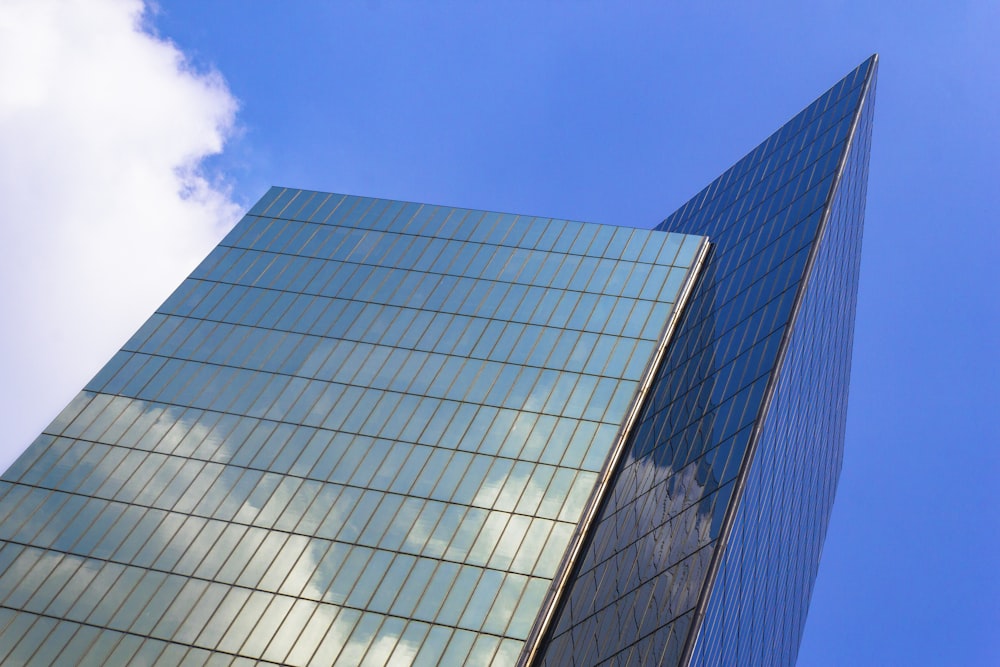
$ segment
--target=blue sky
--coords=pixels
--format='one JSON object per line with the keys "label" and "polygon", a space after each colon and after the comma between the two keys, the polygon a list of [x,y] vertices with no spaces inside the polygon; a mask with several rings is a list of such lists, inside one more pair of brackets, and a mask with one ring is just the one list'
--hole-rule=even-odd
{"label": "blue sky", "polygon": [[995,497],[1000,470],[997,406],[1000,395],[1000,231],[1000,122],[1000,6],[993,2],[666,3],[554,2],[471,3],[162,1],[137,24],[139,0],[50,3],[11,0],[0,7],[0,80],[16,83],[0,93],[0,223],[8,243],[0,251],[4,348],[0,371],[4,378],[5,466],[162,300],[243,210],[273,184],[646,227],[654,225],[865,58],[877,50],[880,66],[845,464],[799,665],[1000,665],[999,523]]}

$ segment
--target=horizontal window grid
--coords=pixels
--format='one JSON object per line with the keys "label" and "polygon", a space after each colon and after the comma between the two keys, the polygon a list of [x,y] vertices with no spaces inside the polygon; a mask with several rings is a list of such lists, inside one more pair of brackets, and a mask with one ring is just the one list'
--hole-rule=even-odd
{"label": "horizontal window grid", "polygon": [[[289,363],[318,372],[337,346],[345,343],[481,361],[590,375],[638,380],[643,369],[629,357],[612,365],[598,365],[581,354],[581,350],[591,350],[605,345],[641,347],[637,353],[643,362],[650,357],[653,341],[643,338],[605,334],[441,313],[424,318],[420,331],[424,332],[412,347],[401,347],[385,340],[385,334],[332,337],[281,328],[267,328],[233,322],[157,313],[149,321],[150,326],[127,343],[121,351],[210,363],[220,346],[236,344],[224,363],[213,363],[249,370],[258,370],[314,379],[316,374],[303,374],[284,368]],[[255,365],[230,361],[236,349],[247,340],[247,336],[282,336],[277,341],[260,341],[256,348],[270,350],[269,356]],[[468,319],[463,328],[452,337],[427,335],[444,327],[450,329],[456,318]],[[488,346],[478,344],[491,325],[496,326],[497,342]],[[400,309],[392,316],[396,319],[422,312],[414,309]],[[327,356],[317,360],[315,354],[307,354],[325,345],[329,351]],[[475,335],[476,344],[463,342],[467,334]],[[612,362],[623,355],[612,355]],[[278,344],[287,348],[279,351]]]}
{"label": "horizontal window grid", "polygon": [[[280,639],[286,628],[285,623],[275,632],[263,636],[273,638],[267,646],[266,658],[241,656],[242,652],[227,652],[218,646],[208,649],[175,639],[167,640],[151,638],[131,631],[111,630],[97,625],[62,619],[50,615],[19,612],[14,623],[0,626],[0,641],[9,648],[1,656],[21,663],[29,657],[19,650],[17,639],[40,627],[46,634],[46,642],[30,657],[48,664],[125,664],[135,660],[149,665],[161,660],[169,664],[198,665],[209,667],[249,667],[253,665],[308,665],[314,655],[330,660],[350,655],[346,660],[354,660],[356,644],[349,639],[361,613],[354,610],[334,610],[323,620],[322,607],[318,607],[306,620],[306,629],[296,635],[298,640],[292,647]],[[410,621],[396,639],[407,639],[421,649],[413,655],[393,643],[388,650],[397,650],[389,657],[390,661],[400,654],[409,664],[425,666],[436,665],[438,658],[450,648],[451,628]],[[510,664],[520,650],[521,641],[495,637],[498,664]],[[412,637],[432,635],[439,631],[434,639],[422,645]],[[14,611],[0,607],[0,614],[14,615]],[[385,637],[380,634],[379,648],[385,648]],[[474,634],[463,630],[454,630],[471,638]],[[449,653],[454,656],[469,655],[468,647],[461,654]],[[420,628],[420,634],[411,633],[410,628]],[[287,657],[277,658],[283,649]],[[288,615],[294,618],[295,608]],[[281,647],[273,652],[271,646]]]}
{"label": "horizontal window grid", "polygon": [[[307,658],[315,652],[324,656],[328,655],[327,653],[317,650],[317,648],[322,649],[324,645],[323,637],[323,633],[326,632],[326,627],[330,624],[321,623],[311,628],[314,630],[320,630],[323,632],[316,632],[320,637],[320,641],[318,642],[307,643],[304,650],[299,650],[303,647],[296,645],[291,654],[287,653],[289,647],[285,646],[285,653],[280,653],[273,655],[274,659],[279,660],[283,663],[287,662],[290,664],[305,664]],[[82,659],[85,661],[88,660],[92,660],[98,663],[110,656],[115,656],[115,660],[120,659],[126,660],[130,656],[134,654],[134,649],[128,653],[119,653],[116,648],[114,652],[105,651],[104,653],[98,652],[94,654],[93,650],[89,651],[84,650],[72,655],[72,659],[80,664],[86,664],[86,662],[82,663],[77,662]],[[163,646],[161,641],[148,639],[132,634],[131,638],[137,641],[136,646],[140,646],[153,645],[157,646],[157,652],[149,654],[145,657],[152,657],[159,654],[159,651],[166,650]],[[217,642],[209,642],[212,648],[215,649],[211,655],[206,650],[198,649],[192,649],[200,653],[199,658],[202,662],[209,658],[209,655],[221,656],[226,654],[218,652]],[[516,655],[520,647],[520,642],[509,639],[503,641],[507,644],[506,648],[507,652],[505,655]],[[58,639],[51,636],[51,631],[45,630],[50,634],[45,644],[46,649],[51,649],[54,645],[57,650],[62,646],[58,643]],[[99,629],[103,631],[104,629],[92,625],[88,626],[70,621],[65,621],[59,616],[58,621],[65,625],[70,625],[88,627],[96,631]],[[217,607],[221,609],[222,600],[222,596],[217,596],[217,599],[213,601],[209,599],[209,606],[207,607],[210,611],[214,611]],[[333,609],[333,615],[339,617],[341,611],[344,610],[328,605],[313,605],[317,611],[324,607]],[[196,630],[193,636],[187,637],[188,640],[186,644],[182,645],[182,649],[185,646],[191,649],[191,642],[192,642],[199,638]],[[200,605],[205,602],[205,596],[204,592],[196,597],[195,602]],[[337,645],[331,645],[330,648],[334,648],[336,646],[335,650],[339,651],[344,642],[338,638]],[[205,625],[204,621],[198,623],[197,621],[194,625],[195,629],[199,630]],[[300,599],[299,601],[286,603],[286,607],[293,605],[299,605],[303,603]],[[268,623],[272,632],[278,624],[272,621],[268,621]],[[300,637],[308,637],[304,630],[300,634],[297,629],[293,631]],[[230,608],[232,612],[239,612],[240,608],[240,604],[235,607]],[[185,587],[189,586],[192,582],[199,583],[195,580],[191,580],[184,584]],[[290,616],[294,619],[294,615],[290,614],[285,616],[285,622],[287,622]],[[185,637],[179,637],[173,636],[174,640],[180,639],[184,641]],[[231,615],[230,612],[222,615],[228,619]],[[315,617],[315,612],[309,620],[310,624]],[[18,616],[18,618],[24,619],[27,614]],[[438,627],[438,629],[450,632],[450,630]],[[41,616],[41,615],[28,612],[33,616]],[[270,654],[271,651],[271,644],[267,647]],[[430,647],[432,651],[436,647],[432,644]],[[91,637],[92,640],[98,636],[94,634]],[[287,655],[287,658],[281,658],[280,655]],[[173,604],[170,609],[167,610],[168,614],[173,608]],[[234,653],[230,653],[230,657],[237,655]],[[120,573],[115,577],[120,580]],[[261,615],[261,621],[264,622],[264,617]],[[265,658],[273,656],[265,654]],[[253,595],[253,593],[245,594],[246,596]],[[433,656],[428,659],[433,661],[434,657]],[[10,551],[9,547],[3,551]],[[117,643],[119,642],[112,642],[112,646]],[[211,664],[211,662],[206,662],[203,664]],[[349,615],[353,610],[348,610]],[[19,636],[19,632],[13,636]],[[326,633],[326,637],[329,637],[329,633]],[[431,663],[425,662],[422,664],[429,664]],[[176,645],[170,648],[177,648]],[[330,628],[330,632],[332,632],[333,628]],[[440,650],[444,650],[443,645]],[[268,612],[271,609],[269,605]],[[428,624],[419,624],[425,626]],[[249,633],[255,635],[258,633]],[[106,638],[107,634],[102,636]],[[234,589],[230,588],[230,592]],[[414,625],[412,621],[410,625]],[[270,633],[266,636],[270,637]],[[298,655],[296,655],[296,651],[298,651]],[[190,620],[190,615],[187,619]],[[352,612],[358,614],[359,612]],[[13,645],[14,641],[10,643]],[[255,658],[261,656],[254,656]],[[335,653],[333,657],[336,657]]]}
{"label": "horizontal window grid", "polygon": [[[253,365],[245,360],[232,358],[238,348],[234,348],[227,363],[210,363],[211,354],[162,354],[123,350],[124,356],[131,352],[141,358],[160,357],[186,362],[204,363],[205,368],[224,368],[252,373],[266,372],[271,376],[347,384],[373,389],[384,389],[403,393],[461,400],[466,396],[447,390],[431,391],[436,374],[457,370],[466,375],[473,372],[481,386],[467,388],[472,394],[486,392],[495,398],[476,402],[502,406],[515,406],[518,396],[507,396],[516,384],[522,394],[531,388],[527,383],[538,377],[577,378],[577,382],[602,383],[617,380],[633,383],[639,378],[637,369],[645,365],[651,350],[649,345],[628,340],[582,336],[574,342],[552,348],[567,366],[570,359],[577,359],[567,372],[556,371],[557,366],[531,364],[535,359],[509,359],[515,352],[506,352],[507,361],[496,361],[485,355],[462,357],[420,350],[409,350],[360,342],[314,339],[315,348],[305,346],[277,367],[267,368],[266,362]],[[121,393],[120,382],[114,381],[122,367],[116,362],[108,374],[103,373],[87,388],[98,391],[115,386],[114,393]],[[381,366],[358,364],[347,366],[352,354],[383,361]],[[422,368],[430,373],[419,378],[405,375],[404,370]],[[134,367],[127,359],[119,359],[121,363]],[[575,402],[582,410],[585,403]],[[279,342],[288,344],[287,337]]]}
{"label": "horizontal window grid", "polygon": [[[302,259],[318,259],[337,262],[398,267],[405,270],[420,270],[539,284],[535,277],[540,267],[568,266],[573,270],[589,262],[591,266],[587,274],[611,277],[616,266],[683,265],[690,262],[693,241],[686,241],[683,235],[643,230],[633,230],[649,240],[650,253],[641,247],[628,258],[616,258],[570,249],[564,252],[485,242],[458,241],[371,230],[324,227],[296,220],[274,221],[293,232],[311,229],[326,234],[320,248],[290,248],[270,243],[222,244],[219,248],[243,249]],[[200,267],[200,272],[214,272],[209,263]],[[473,266],[479,270],[468,271]]]}
{"label": "horizontal window grid", "polygon": [[[188,295],[183,290],[206,284],[215,284],[243,290],[238,298],[254,299],[246,313],[249,317],[237,321],[250,325],[327,335],[331,335],[330,328],[334,324],[326,313],[333,304],[338,308],[332,312],[339,314],[350,304],[356,304],[360,307],[375,306],[418,312],[425,309],[409,307],[404,302],[394,303],[388,299],[376,300],[360,298],[347,299],[304,291],[299,292],[211,280],[193,278],[186,281],[177,294]],[[631,302],[646,308],[659,309],[672,307],[673,302],[641,298],[614,297],[573,290],[548,290],[536,288],[538,304],[529,311],[514,305],[511,317],[496,317],[496,306],[485,312],[473,306],[471,298],[461,301],[446,301],[434,312],[486,320],[496,320],[559,329],[583,330],[585,326],[571,327],[567,322],[573,309],[577,308],[582,298],[592,299],[596,296],[605,299],[607,309],[618,303]],[[206,313],[194,313],[195,308],[184,308],[171,297],[156,314],[231,322],[235,320],[234,307],[241,304],[238,300],[226,304],[222,313],[215,308]],[[629,337],[640,337],[646,340],[658,340],[662,326],[658,319],[650,321],[618,323],[614,326],[628,326],[634,333]],[[683,281],[686,270],[676,269],[657,278],[665,281],[671,294],[675,294]],[[318,309],[311,314],[291,311],[296,298],[324,306],[321,314]],[[490,286],[505,284],[474,281],[478,283],[472,291],[486,287],[481,297],[489,297]],[[568,304],[569,311],[560,316],[557,311],[561,303]],[[267,314],[272,306],[279,306],[282,312]],[[279,301],[285,294],[294,300],[285,303]],[[308,326],[296,327],[299,321],[310,322]],[[263,304],[264,310],[254,308],[253,304]],[[290,320],[288,324],[276,325],[283,320]],[[294,317],[284,317],[290,311]],[[603,326],[597,332],[605,331]]]}
{"label": "horizontal window grid", "polygon": [[[495,310],[481,311],[477,309],[484,307],[496,309],[499,304],[484,304],[480,299],[491,294],[515,294],[519,303],[530,292],[539,300],[550,290],[573,297],[578,301],[585,295],[593,295],[606,300],[630,299],[673,303],[687,267],[674,265],[668,275],[654,269],[667,269],[664,265],[652,265],[642,288],[632,287],[629,295],[609,293],[600,289],[566,283],[544,285],[513,280],[497,280],[433,271],[390,269],[376,265],[316,259],[304,260],[337,268],[334,275],[322,274],[321,284],[314,281],[298,288],[280,282],[281,275],[266,283],[261,283],[260,276],[245,279],[246,269],[219,273],[192,274],[189,280],[208,281],[291,293],[304,297],[320,297],[421,309],[428,299],[442,299],[441,312],[490,317]],[[429,293],[417,302],[413,302],[413,290],[425,284],[450,285],[448,291],[471,297],[450,301]],[[267,253],[243,249],[244,257],[231,266],[239,267],[241,262],[251,262]],[[381,292],[371,286],[362,291],[363,281],[374,275],[380,285],[393,285]],[[168,312],[175,307],[177,297],[172,295],[158,312]],[[525,319],[523,321],[541,324],[546,321]],[[241,249],[228,249],[236,253]],[[248,253],[260,253],[256,257]],[[417,277],[417,281],[405,279]]]}
{"label": "horizontal window grid", "polygon": [[[599,461],[591,462],[591,452],[595,436],[606,442],[613,434],[617,426],[577,420],[563,420],[539,415],[529,437],[534,437],[536,429],[540,437],[571,443],[564,451],[557,452],[552,448],[525,448],[520,451],[520,459],[549,465],[596,470],[601,465]],[[299,446],[306,447],[299,456],[306,456],[307,451],[319,451],[311,444],[313,439],[317,439],[318,446],[327,447],[337,440],[359,437],[372,439],[378,436],[357,432],[336,431],[318,426],[251,417],[244,415],[194,408],[166,403],[153,404],[149,404],[148,412],[154,415],[161,414],[163,409],[178,411],[183,414],[185,410],[214,415],[232,428],[232,419],[240,418],[242,434],[232,434],[243,442],[259,429],[261,434],[254,436],[254,448],[238,455],[248,462],[255,457],[267,441],[271,431],[297,427],[304,434],[311,434],[309,439],[299,441]],[[231,434],[228,429],[217,433],[209,430],[210,439],[205,434],[201,437],[207,447],[191,440],[179,451],[202,452],[201,457],[207,460],[231,461],[234,457],[219,449],[221,439]],[[150,448],[141,444],[145,433],[152,434],[154,444],[165,434],[161,431],[150,430],[150,422],[131,417],[139,429],[129,436],[135,425],[112,422],[119,438],[124,437],[131,447]],[[477,414],[485,414],[495,420],[501,411],[477,412],[481,407],[449,401],[441,404],[449,406],[442,418],[452,419],[461,414],[474,423]],[[59,434],[75,437],[88,433],[94,414],[78,425],[79,413],[52,424]],[[440,444],[440,427],[429,424],[424,439],[399,439],[400,444],[432,446]],[[283,469],[303,469],[299,459],[276,458],[270,461],[271,466],[281,464]],[[515,459],[501,447],[498,451],[490,450],[491,455],[500,459]],[[312,470],[317,464],[316,455],[302,460]],[[336,461],[329,461],[326,469],[331,472]],[[509,424],[516,430],[521,426],[515,421]],[[77,413],[88,406],[79,403]],[[475,452],[476,447],[471,447],[461,451]],[[276,457],[280,451],[271,449]],[[93,433],[92,440],[101,434]],[[117,398],[134,400],[123,396]]]}
{"label": "horizontal window grid", "polygon": [[[269,402],[259,409],[233,409],[238,400],[247,405],[257,394],[225,398],[224,404],[191,402],[183,404],[157,398],[158,394],[146,395],[141,391],[104,392],[147,402],[228,414],[238,414],[275,423],[299,425],[372,438],[385,438],[392,433],[393,439],[412,444],[421,444],[472,452],[501,453],[503,457],[562,464],[565,459],[553,460],[551,450],[557,447],[567,456],[584,452],[583,442],[591,442],[596,431],[606,444],[618,429],[618,423],[605,417],[586,419],[575,416],[568,417],[590,432],[580,446],[574,447],[572,438],[547,444],[538,441],[522,440],[522,433],[497,431],[501,423],[497,419],[512,420],[516,412],[532,415],[536,423],[548,418],[567,419],[565,411],[550,410],[555,385],[540,377],[533,386],[545,386],[544,392],[533,399],[520,399],[508,404],[487,404],[488,395],[480,404],[422,394],[414,394],[305,379],[289,394],[288,383],[276,386],[288,400],[278,406]],[[416,399],[409,423],[397,435],[398,426],[391,420],[369,419],[361,421],[372,412],[359,413],[352,408],[359,406],[373,408],[381,401],[390,401],[392,405],[404,404]],[[608,394],[595,393],[590,402],[600,399],[599,410],[623,413],[631,401],[634,384],[624,383]],[[557,401],[569,401],[573,397],[567,389]],[[250,378],[290,377],[258,373]],[[163,359],[150,356],[145,362],[157,364]],[[229,386],[238,376],[221,379]],[[457,414],[470,422],[455,423]],[[414,417],[419,408],[422,415],[415,422]],[[345,421],[343,410],[352,410]]]}
{"label": "horizontal window grid", "polygon": [[[59,457],[65,457],[71,447],[88,447],[79,457],[84,459],[91,450],[101,457],[93,467],[93,471],[110,472],[99,468],[101,460],[108,460],[113,469],[129,476],[115,486],[107,487],[110,482],[82,488],[89,476],[77,479],[73,487],[64,486],[65,479],[22,479],[15,483],[46,491],[54,491],[167,511],[174,511],[202,518],[226,520],[269,528],[285,525],[284,531],[297,532],[283,516],[290,508],[300,524],[310,517],[310,506],[293,508],[294,492],[304,484],[311,484],[312,503],[323,516],[312,516],[310,523],[331,521],[329,513],[339,498],[351,498],[349,510],[364,493],[374,499],[391,496],[397,504],[408,500],[421,500],[429,507],[459,507],[550,521],[573,522],[586,495],[584,491],[591,482],[594,473],[578,472],[547,466],[534,466],[514,477],[508,476],[517,466],[502,464],[483,467],[476,476],[491,488],[457,501],[455,494],[434,497],[433,491],[424,496],[407,493],[408,488],[375,488],[296,475],[291,473],[170,455],[151,450],[132,449],[116,445],[71,441],[63,451],[49,450]],[[253,489],[274,490],[283,483],[295,485],[281,505],[267,512],[263,506],[252,517],[240,519],[240,506],[223,509],[226,500],[212,502],[202,489],[202,495],[186,497],[181,507],[177,498],[173,504],[156,501],[172,496],[162,494],[139,503],[135,497],[141,490],[130,490],[129,479],[147,460],[158,467],[151,470],[147,467],[141,475],[155,476],[165,462],[172,459],[181,459],[195,466],[183,471],[188,480],[184,488],[201,488],[199,481],[218,483],[225,476],[229,485],[219,488],[231,494],[244,478],[252,487],[243,489],[243,495],[227,498],[246,504]],[[122,450],[137,452],[130,463],[120,456],[107,457],[114,452],[121,454]],[[331,506],[324,509],[315,504],[323,499],[332,502]],[[544,486],[532,488],[531,482],[536,476]],[[530,512],[520,503],[530,497]],[[309,529],[325,533],[318,525]],[[21,522],[29,521],[30,513]],[[180,468],[172,474],[180,475]]]}
{"label": "horizontal window grid", "polygon": [[[253,590],[326,604],[351,605],[351,594],[363,592],[364,599],[383,590],[377,580],[370,586],[363,586],[358,582],[360,567],[367,571],[375,558],[384,565],[381,570],[373,570],[379,577],[388,576],[391,564],[401,559],[405,562],[426,564],[430,569],[417,579],[421,592],[430,581],[439,579],[436,573],[445,567],[451,572],[442,582],[446,584],[455,581],[457,572],[470,572],[473,582],[488,575],[497,581],[509,580],[519,582],[520,591],[529,583],[535,599],[545,593],[550,578],[529,577],[512,572],[508,573],[468,564],[428,559],[415,559],[407,554],[397,554],[358,546],[310,544],[301,550],[294,565],[284,566],[290,580],[296,565],[312,551],[316,561],[307,565],[302,574],[306,580],[293,586],[271,584],[265,581],[253,584],[259,573],[249,580],[245,580],[246,568],[268,556],[259,549],[266,538],[259,535],[250,548],[258,550],[248,558],[238,562],[234,576],[210,577],[201,572],[175,574],[156,563],[147,565],[98,556],[51,550],[10,541],[4,543],[4,553],[21,546],[26,550],[51,554],[58,565],[67,559],[126,568],[142,577],[142,571],[172,576],[176,579]],[[4,604],[18,606],[32,612],[57,611],[72,617],[69,609],[80,602],[80,595],[86,595],[89,580],[95,576],[75,575],[76,568],[70,568],[61,582],[51,578],[54,568],[39,571],[36,577],[29,576],[32,568],[38,566],[38,561],[27,564],[28,568],[8,567],[3,576],[17,581],[6,598]],[[480,629],[474,624],[460,622],[461,608],[452,610],[446,620],[433,605],[428,614],[411,608],[421,599],[417,590],[413,596],[391,598],[407,607],[404,611],[418,620],[439,623],[443,620],[452,626]],[[246,534],[232,536],[227,546],[235,551],[246,547]],[[336,550],[339,560],[335,570],[322,576],[317,576]],[[66,598],[64,587],[69,581],[80,585],[74,597],[71,591]],[[409,580],[405,577],[387,581],[384,585],[405,586]],[[523,639],[526,629],[519,623],[516,637]],[[504,628],[494,627],[485,631],[502,635]],[[37,597],[46,586],[50,589],[48,597]],[[401,613],[396,609],[387,609],[379,613]],[[220,564],[224,569],[231,564],[231,559]],[[313,586],[314,581],[320,583],[322,590]]]}
{"label": "horizontal window grid", "polygon": [[[383,216],[369,217],[358,216],[348,224],[343,219],[327,220],[319,222],[284,213],[256,213],[252,210],[248,215],[265,225],[287,220],[306,225],[333,228],[337,227],[462,242],[483,243],[506,247],[542,250],[546,252],[586,255],[631,261],[656,261],[669,264],[673,256],[662,254],[671,250],[661,248],[669,241],[651,230],[607,226],[547,218],[539,218],[424,205],[412,205],[422,210],[431,209],[441,212],[452,211],[449,219],[458,221],[449,234],[440,226],[415,229],[409,227],[409,218],[400,210],[394,209],[391,216],[394,221],[403,220],[403,229],[391,229],[380,221],[387,219]],[[234,246],[255,244],[260,237],[248,242],[244,240],[251,234],[249,230],[239,236],[225,239],[224,244]],[[505,218],[505,229],[498,233],[482,232],[491,225],[481,226],[482,221],[495,223],[498,218]],[[361,203],[363,198],[345,197],[343,201],[356,200]],[[586,244],[574,243],[582,236],[587,238]],[[568,234],[569,240],[558,240],[561,234]],[[469,219],[478,219],[476,224],[468,224]],[[556,230],[556,235],[552,237],[551,230]],[[374,223],[359,224],[366,220]],[[546,232],[537,232],[544,227]],[[653,252],[658,256],[653,260]]]}
{"label": "horizontal window grid", "polygon": [[[563,537],[562,539],[568,538],[568,535],[570,531],[571,525],[566,525],[562,531]],[[271,527],[273,522],[269,521],[263,525]],[[443,554],[444,548],[439,549],[440,555],[444,556],[446,554]],[[230,518],[227,516],[220,517],[224,520]],[[320,535],[324,535],[324,531],[320,530],[319,533]],[[203,518],[213,518],[210,516],[206,516]],[[503,522],[508,520],[501,518],[502,522]],[[554,566],[554,563],[550,563],[549,566]],[[317,500],[321,497],[317,494]],[[484,515],[480,512],[481,515],[485,517],[487,515]],[[530,566],[531,562],[526,563]],[[197,516],[196,514],[192,514],[192,516]],[[116,501],[120,502],[121,498]],[[54,510],[51,514],[55,514]],[[544,526],[546,524],[542,523],[544,524],[539,524]],[[332,535],[334,536],[337,534],[335,533]],[[356,497],[354,500],[357,501]],[[419,548],[420,544],[417,545]],[[252,521],[252,517],[250,520]],[[238,522],[238,516],[237,519]]]}
{"label": "horizontal window grid", "polygon": [[[0,606],[42,616],[52,612],[51,606],[74,582],[73,577],[82,569],[88,570],[90,582],[108,572],[118,583],[125,582],[134,586],[145,581],[159,591],[167,581],[174,592],[157,605],[156,590],[151,597],[123,596],[110,603],[98,598],[80,605],[88,593],[85,584],[70,592],[63,605],[68,609],[54,618],[147,636],[166,641],[180,640],[195,646],[199,646],[197,629],[186,637],[177,637],[188,615],[198,612],[197,604],[206,597],[206,590],[216,590],[214,611],[233,593],[244,596],[259,595],[268,600],[282,600],[287,609],[304,603],[313,609],[324,608],[336,614],[341,610],[368,611],[364,606],[352,606],[345,601],[334,603],[191,576],[184,576],[122,562],[62,553],[14,543],[4,543],[2,552],[20,551],[12,559],[7,576],[17,577],[18,582]],[[443,583],[450,588],[468,582],[477,589],[467,601],[447,610],[442,607],[429,619],[416,608],[401,616],[398,610],[389,609],[373,612],[380,616],[462,629],[523,640],[527,632],[526,624],[510,613],[502,614],[515,620],[497,623],[497,609],[536,605],[547,589],[547,581],[470,566],[462,566],[442,580],[437,577],[438,566],[433,563],[421,582],[421,590],[432,582]],[[364,596],[378,596],[385,582],[367,582],[355,579],[349,592],[365,590]],[[389,576],[394,562],[390,554],[378,578]],[[25,596],[37,601],[25,608],[14,596]],[[41,588],[30,588],[37,581],[50,588],[46,597],[40,597]],[[195,593],[186,600],[176,594],[184,590]],[[168,634],[156,631],[165,624],[175,631]],[[372,564],[375,552],[365,555],[366,565]],[[213,651],[222,648],[213,643],[201,646]],[[394,597],[396,601],[413,599],[400,593]],[[138,613],[145,609],[153,617],[145,618]],[[176,609],[178,599],[188,607]],[[180,617],[168,620],[168,611]],[[404,589],[409,579],[400,579]],[[225,626],[215,634],[225,635]],[[236,646],[229,649],[235,654],[240,648]],[[446,593],[445,606],[450,598]]]}

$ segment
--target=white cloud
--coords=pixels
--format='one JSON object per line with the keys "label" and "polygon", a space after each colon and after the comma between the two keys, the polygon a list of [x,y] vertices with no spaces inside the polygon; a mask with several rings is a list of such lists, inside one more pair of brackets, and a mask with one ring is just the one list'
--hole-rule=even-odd
{"label": "white cloud", "polygon": [[4,469],[90,378],[221,237],[240,212],[225,190],[198,170],[202,158],[220,152],[233,127],[237,104],[219,74],[194,71],[176,46],[143,30],[143,0],[3,0],[0,4],[0,196],[0,465]]}

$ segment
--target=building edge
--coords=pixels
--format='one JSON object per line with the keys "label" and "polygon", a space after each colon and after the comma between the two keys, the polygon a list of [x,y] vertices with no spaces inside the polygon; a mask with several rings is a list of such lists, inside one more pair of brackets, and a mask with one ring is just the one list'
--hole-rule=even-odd
{"label": "building edge", "polygon": [[582,549],[591,533],[590,529],[609,489],[638,418],[650,395],[650,391],[675,333],[689,299],[700,276],[712,245],[707,237],[703,237],[687,276],[678,294],[678,299],[662,334],[655,354],[648,364],[634,399],[603,468],[599,479],[587,503],[552,583],[519,657],[516,667],[531,667],[536,664],[540,656],[539,650],[542,646],[557,611],[562,602]]}

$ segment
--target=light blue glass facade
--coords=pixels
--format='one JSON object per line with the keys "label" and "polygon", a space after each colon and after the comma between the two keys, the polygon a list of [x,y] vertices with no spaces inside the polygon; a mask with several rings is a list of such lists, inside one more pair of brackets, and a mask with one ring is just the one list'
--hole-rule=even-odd
{"label": "light blue glass facade", "polygon": [[0,662],[15,664],[354,665],[514,664],[588,503],[672,321],[707,245],[704,237],[275,188],[266,195],[0,480]]}
{"label": "light blue glass facade", "polygon": [[707,665],[794,664],[841,462],[877,58],[871,57],[667,219],[657,228],[708,235],[714,245],[661,367],[607,496],[550,627],[541,636],[537,665]]}

